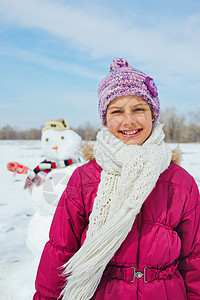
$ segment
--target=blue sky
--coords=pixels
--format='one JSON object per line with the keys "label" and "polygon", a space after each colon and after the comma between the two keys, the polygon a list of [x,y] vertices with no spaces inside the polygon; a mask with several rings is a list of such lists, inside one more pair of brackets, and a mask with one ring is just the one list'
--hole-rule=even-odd
{"label": "blue sky", "polygon": [[39,128],[49,120],[61,117],[67,117],[71,126],[78,126],[88,121],[96,125],[100,124],[97,108],[98,99],[97,94],[97,87],[102,78],[108,73],[111,60],[116,57],[125,57],[131,65],[142,70],[155,79],[157,83],[162,111],[168,107],[174,107],[177,113],[188,115],[192,112],[200,111],[200,0],[170,0],[166,1],[154,0],[93,1],[85,0],[70,1],[58,0],[0,0],[0,128],[8,124],[19,129]]}

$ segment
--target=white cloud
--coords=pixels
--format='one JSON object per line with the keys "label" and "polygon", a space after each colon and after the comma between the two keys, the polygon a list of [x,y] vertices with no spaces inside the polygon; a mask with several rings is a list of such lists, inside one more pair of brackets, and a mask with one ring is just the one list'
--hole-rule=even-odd
{"label": "white cloud", "polygon": [[108,19],[108,12],[105,17],[99,11],[97,6],[94,14],[95,9],[89,11],[83,8],[75,8],[66,3],[40,0],[20,0],[16,1],[12,0],[0,0],[0,12],[2,12],[2,17],[6,20],[28,28],[38,28],[56,36],[64,40],[73,47],[77,49],[81,52],[86,52],[93,58],[101,58],[105,56],[117,56],[122,55],[137,61],[151,62],[152,67],[156,62],[157,66],[162,64],[162,69],[169,69],[173,71],[178,69],[182,72],[192,69],[196,73],[200,68],[200,58],[199,60],[200,46],[199,36],[200,28],[200,14],[189,16],[185,19],[178,18],[174,20],[164,16],[154,15],[149,20],[149,29],[138,22],[139,18],[133,15],[133,21],[127,20],[125,16],[118,18],[111,13]]}
{"label": "white cloud", "polygon": [[74,74],[82,76],[86,76],[86,77],[99,80],[101,79],[103,75],[86,67],[73,63],[67,63],[64,61],[48,58],[39,54],[30,51],[26,51],[22,49],[18,48],[6,47],[1,47],[0,51],[0,55],[11,56],[15,57],[21,60],[24,60],[29,62],[33,62],[40,65],[44,66],[55,71]]}

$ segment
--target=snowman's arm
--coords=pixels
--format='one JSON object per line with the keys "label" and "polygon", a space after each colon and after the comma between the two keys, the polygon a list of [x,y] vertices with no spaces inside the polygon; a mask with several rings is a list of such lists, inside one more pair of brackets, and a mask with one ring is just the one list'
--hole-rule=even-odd
{"label": "snowman's arm", "polygon": [[37,292],[34,296],[34,300],[58,299],[59,296],[65,284],[65,277],[62,276],[63,269],[59,268],[66,263],[81,246],[81,236],[88,224],[86,220],[85,210],[83,206],[83,202],[81,190],[81,182],[79,173],[76,169],[71,177],[66,190],[63,193],[57,207],[50,230],[50,239],[45,246],[38,269],[36,280],[36,288]]}

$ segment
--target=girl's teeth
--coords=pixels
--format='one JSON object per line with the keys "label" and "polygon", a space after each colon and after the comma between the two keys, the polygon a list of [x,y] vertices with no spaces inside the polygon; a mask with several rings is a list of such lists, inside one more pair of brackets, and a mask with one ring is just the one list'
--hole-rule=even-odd
{"label": "girl's teeth", "polygon": [[124,132],[122,131],[123,134],[130,135],[134,134],[138,132],[138,130],[136,130],[132,131]]}

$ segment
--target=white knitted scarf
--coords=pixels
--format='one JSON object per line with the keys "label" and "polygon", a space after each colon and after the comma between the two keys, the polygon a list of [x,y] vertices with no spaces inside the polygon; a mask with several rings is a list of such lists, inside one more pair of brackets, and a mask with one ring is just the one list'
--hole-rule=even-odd
{"label": "white knitted scarf", "polygon": [[91,299],[97,288],[106,267],[109,262],[123,242],[132,228],[136,216],[139,212],[144,202],[155,186],[160,174],[166,170],[171,162],[172,152],[164,141],[164,135],[161,123],[154,123],[152,132],[149,138],[144,142],[142,146],[134,145],[127,145],[112,135],[105,126],[98,133],[96,143],[94,149],[94,155],[97,162],[102,168],[101,177],[96,198],[94,200],[93,209],[89,219],[89,225],[86,238],[83,245],[67,263],[63,266],[65,269],[63,275],[67,276],[67,283],[61,294],[64,300],[84,300]]}

